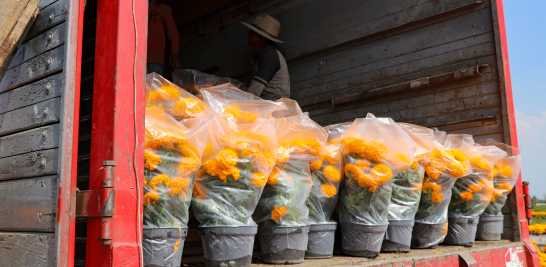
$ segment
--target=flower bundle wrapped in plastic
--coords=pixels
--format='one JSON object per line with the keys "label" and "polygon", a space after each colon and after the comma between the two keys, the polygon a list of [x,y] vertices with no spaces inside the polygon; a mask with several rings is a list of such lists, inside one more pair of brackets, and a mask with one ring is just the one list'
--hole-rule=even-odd
{"label": "flower bundle wrapped in plastic", "polygon": [[388,225],[387,214],[392,191],[389,183],[391,179],[411,166],[416,148],[416,144],[404,130],[390,118],[376,118],[369,113],[366,118],[355,120],[349,128],[342,134],[340,142],[344,145],[345,170],[345,178],[340,194],[340,213],[339,218],[342,235],[342,250],[347,254],[356,256],[373,257],[378,255]]}
{"label": "flower bundle wrapped in plastic", "polygon": [[506,157],[499,160],[493,167],[493,190],[490,203],[480,217],[476,234],[476,239],[489,241],[500,240],[503,232],[503,227],[504,217],[501,210],[505,203],[508,195],[512,190],[518,179],[521,167],[521,149],[497,142],[492,139],[487,139],[479,142],[481,145],[488,146],[495,146],[501,149],[507,153]]}
{"label": "flower bundle wrapped in plastic", "polygon": [[242,90],[246,91],[246,85],[238,80],[231,78],[224,77],[220,77],[213,75],[204,73],[196,70],[188,69],[180,69],[176,70],[172,73],[173,77],[173,82],[185,90],[198,97],[202,99],[202,96],[200,92],[201,89],[209,88],[211,87],[228,83]]}
{"label": "flower bundle wrapped in plastic", "polygon": [[[178,266],[181,260],[183,243],[186,235],[189,209],[192,195],[192,189],[197,172],[201,164],[201,157],[207,137],[206,129],[202,127],[196,127],[192,129],[187,128],[161,109],[157,108],[147,108],[145,122],[144,181],[143,214],[144,222],[144,234],[143,247],[145,264],[150,264],[160,266]],[[170,232],[170,237],[166,234]]]}
{"label": "flower bundle wrapped in plastic", "polygon": [[495,146],[482,146],[474,143],[471,135],[461,135],[462,143],[460,150],[466,157],[470,163],[472,171],[471,174],[457,180],[452,189],[452,195],[448,210],[449,231],[444,243],[455,245],[472,246],[474,242],[480,215],[481,215],[489,204],[493,195],[494,190],[493,186],[494,170],[494,165],[501,159],[507,156],[506,152]]}
{"label": "flower bundle wrapped in plastic", "polygon": [[451,190],[457,179],[469,175],[472,171],[470,164],[466,156],[462,153],[460,149],[464,144],[461,135],[447,135],[443,132],[435,131],[434,136],[433,149],[431,152],[431,158],[429,164],[425,168],[425,176],[422,187],[421,197],[418,210],[415,216],[415,223],[412,234],[412,240],[411,247],[416,248],[427,248],[434,247],[445,239],[448,230],[447,217],[448,206],[451,198]]}
{"label": "flower bundle wrapped in plastic", "polygon": [[[146,86],[146,108],[157,108],[161,109],[179,121],[183,122],[188,127],[192,128],[194,124],[200,124],[201,120],[204,123],[209,120],[212,115],[212,112],[203,101],[185,90],[182,89],[173,83],[165,79],[157,73],[152,73],[147,75]],[[202,116],[206,116],[206,118],[199,120]]]}
{"label": "flower bundle wrapped in plastic", "polygon": [[225,263],[230,266],[250,266],[254,240],[254,236],[257,232],[257,227],[251,216],[254,212],[270,173],[273,169],[278,148],[274,120],[271,115],[274,111],[286,108],[284,104],[261,100],[228,84],[202,90],[205,101],[217,113],[209,126],[209,136],[202,160],[203,164],[198,174],[194,188],[192,206],[195,216],[200,223],[200,228],[204,250],[205,266],[220,266]]}
{"label": "flower bundle wrapped in plastic", "polygon": [[[306,204],[313,183],[308,162],[318,163],[323,151],[327,137],[326,131],[303,113],[295,101],[283,98],[277,101],[288,106],[288,110],[275,112],[276,126],[276,134],[279,146],[274,170],[270,174],[265,188],[255,213],[253,217],[259,225],[258,235],[260,239],[262,254],[262,260],[269,263],[293,263],[302,262],[307,246],[309,227],[309,211]],[[296,233],[292,234],[293,229],[299,229]]]}
{"label": "flower bundle wrapped in plastic", "polygon": [[429,165],[433,143],[433,130],[412,124],[398,123],[409,135],[416,144],[417,148],[411,166],[390,180],[390,184],[392,188],[392,195],[388,215],[389,225],[382,246],[382,252],[409,251],[411,242],[411,235],[414,223],[414,218],[418,208],[421,195],[421,189],[425,172],[425,167]]}

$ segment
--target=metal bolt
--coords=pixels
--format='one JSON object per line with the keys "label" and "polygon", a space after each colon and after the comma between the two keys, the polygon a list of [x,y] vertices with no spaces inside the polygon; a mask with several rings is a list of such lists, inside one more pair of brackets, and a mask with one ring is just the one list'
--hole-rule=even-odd
{"label": "metal bolt", "polygon": [[50,21],[54,19],[55,15],[52,13],[51,15],[50,13],[49,19]]}
{"label": "metal bolt", "polygon": [[51,93],[51,87],[52,87],[50,83],[48,83],[45,85],[46,91],[46,95],[50,95]]}
{"label": "metal bolt", "polygon": [[45,106],[44,113],[44,117],[47,117],[49,111],[47,106],[46,108]]}
{"label": "metal bolt", "polygon": [[41,159],[40,167],[45,168],[45,167],[47,163],[46,159],[44,158]]}
{"label": "metal bolt", "polygon": [[37,153],[33,153],[31,158],[32,162],[35,162],[38,156]]}
{"label": "metal bolt", "polygon": [[103,245],[111,245],[112,244],[112,240],[108,239],[109,240],[103,240]]}
{"label": "metal bolt", "polygon": [[42,139],[45,140],[47,139],[47,134],[48,136],[47,130],[44,130],[42,134]]}

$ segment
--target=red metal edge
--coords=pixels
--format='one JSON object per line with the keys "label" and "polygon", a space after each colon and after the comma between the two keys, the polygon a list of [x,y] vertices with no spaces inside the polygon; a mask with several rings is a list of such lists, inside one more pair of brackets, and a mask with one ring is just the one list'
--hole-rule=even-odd
{"label": "red metal edge", "polygon": [[[509,64],[508,49],[503,2],[502,0],[491,0],[497,56],[497,64],[499,76],[499,85],[503,109],[503,123],[506,143],[510,142],[511,146],[518,147],[517,132],[516,127],[511,80]],[[534,266],[540,266],[538,252],[532,243],[529,236],[528,225],[526,218],[524,201],[523,196],[522,180],[521,173],[515,186],[514,190],[510,195],[512,207],[512,212],[515,216],[514,223],[515,230],[519,232],[519,238],[525,245],[529,259],[528,262],[532,262]]]}
{"label": "red metal edge", "polygon": [[83,27],[84,0],[73,0],[68,3],[67,34],[67,40],[65,46],[64,82],[65,88],[62,93],[62,99],[61,136],[60,157],[59,162],[61,173],[60,171],[58,182],[58,197],[55,235],[56,245],[56,266],[63,267],[74,267],[75,230],[75,218],[77,174],[78,139],[79,127],[80,91],[81,69],[82,39]]}
{"label": "red metal edge", "polygon": [[[145,88],[147,27],[148,2],[141,0],[97,0],[97,22],[94,75],[94,89],[92,121],[92,133],[89,190],[102,189],[102,165],[104,160],[112,160],[117,163],[113,170],[115,195],[115,214],[110,218],[88,218],[86,249],[86,266],[142,266],[142,255],[141,250],[142,228],[141,191],[144,173],[143,160]],[[101,238],[102,226],[107,220],[111,241],[105,242]]]}

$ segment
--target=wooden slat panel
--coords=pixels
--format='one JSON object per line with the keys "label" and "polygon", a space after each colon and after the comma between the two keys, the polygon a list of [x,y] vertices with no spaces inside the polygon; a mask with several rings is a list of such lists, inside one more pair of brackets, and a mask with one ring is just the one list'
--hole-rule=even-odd
{"label": "wooden slat panel", "polygon": [[46,51],[54,48],[64,44],[65,40],[66,28],[65,24],[61,24],[45,32],[22,44],[17,51],[10,65],[10,69]]}
{"label": "wooden slat panel", "polygon": [[63,74],[56,74],[58,75],[51,76],[28,85],[0,94],[0,114],[44,101],[61,96],[61,93],[64,87],[62,82]]}
{"label": "wooden slat panel", "polygon": [[58,174],[58,149],[51,149],[49,150],[44,150],[0,159],[0,180],[5,180],[50,175]]}
{"label": "wooden slat panel", "polygon": [[2,114],[0,114],[0,136],[12,133],[53,123],[59,122],[61,105],[60,98],[56,98],[38,103],[34,105],[25,107]]}
{"label": "wooden slat panel", "polygon": [[64,46],[62,46],[46,52],[7,71],[0,83],[0,92],[4,92],[8,90],[32,81],[61,70],[63,66],[64,54]]}
{"label": "wooden slat panel", "polygon": [[51,267],[55,266],[55,239],[54,234],[30,233],[8,233],[0,232],[0,261],[2,264],[9,263],[9,266],[18,266],[47,267]]}
{"label": "wooden slat panel", "polygon": [[8,157],[31,152],[55,148],[59,148],[59,131],[60,125],[58,124],[37,128],[11,135],[0,137],[0,158]]}
{"label": "wooden slat panel", "polygon": [[0,212],[0,230],[5,231],[15,230],[18,231],[30,231],[51,232],[55,232],[55,217],[57,201],[57,176],[50,176],[31,179],[27,179],[3,182],[0,182]]}
{"label": "wooden slat panel", "polygon": [[29,39],[54,26],[62,22],[66,19],[67,9],[68,0],[59,0],[54,3],[41,10],[26,37],[26,39]]}

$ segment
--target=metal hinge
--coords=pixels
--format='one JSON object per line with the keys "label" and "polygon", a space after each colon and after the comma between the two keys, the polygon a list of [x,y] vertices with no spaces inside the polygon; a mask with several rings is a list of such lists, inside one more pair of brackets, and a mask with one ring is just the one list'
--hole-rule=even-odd
{"label": "metal hinge", "polygon": [[115,161],[103,161],[103,188],[92,190],[85,190],[77,192],[76,197],[76,217],[89,218],[101,218],[102,231],[101,232],[101,239],[105,245],[111,245],[111,228],[112,218],[115,214],[115,203],[114,172],[114,168],[116,165]]}

